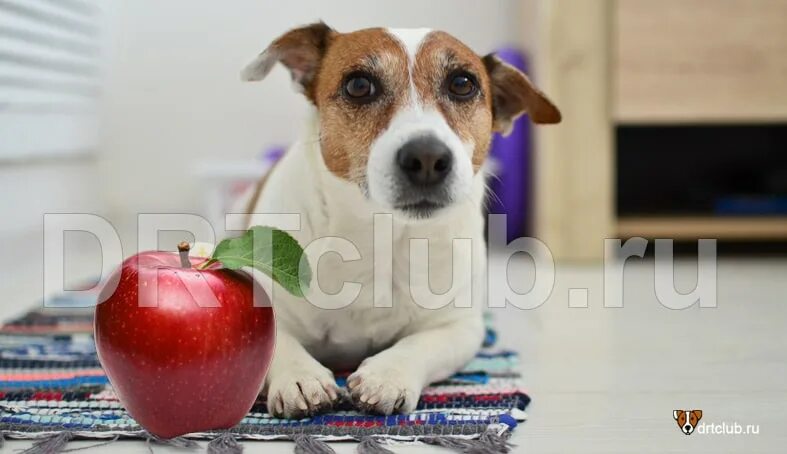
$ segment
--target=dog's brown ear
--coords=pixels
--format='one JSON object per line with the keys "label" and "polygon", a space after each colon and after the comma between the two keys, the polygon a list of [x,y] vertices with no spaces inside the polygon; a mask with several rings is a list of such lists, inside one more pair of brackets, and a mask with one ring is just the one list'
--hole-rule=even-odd
{"label": "dog's brown ear", "polygon": [[676,421],[678,420],[680,414],[683,413],[683,410],[674,410],[673,412],[673,416]]}
{"label": "dog's brown ear", "polygon": [[490,78],[491,84],[493,108],[493,130],[506,134],[510,132],[514,120],[524,113],[528,114],[534,123],[543,124],[559,123],[562,117],[557,107],[539,90],[532,83],[522,72],[501,60],[493,54],[489,54],[482,59]]}
{"label": "dog's brown ear", "polygon": [[691,412],[697,419],[698,422],[702,417],[702,413],[703,414],[702,410],[694,410]]}
{"label": "dog's brown ear", "polygon": [[276,62],[280,62],[290,71],[293,81],[299,85],[307,96],[312,98],[312,86],[323,56],[331,39],[337,32],[322,22],[319,22],[291,30],[275,40],[260,54],[241,71],[241,79],[245,81],[259,81],[264,79],[272,69]]}

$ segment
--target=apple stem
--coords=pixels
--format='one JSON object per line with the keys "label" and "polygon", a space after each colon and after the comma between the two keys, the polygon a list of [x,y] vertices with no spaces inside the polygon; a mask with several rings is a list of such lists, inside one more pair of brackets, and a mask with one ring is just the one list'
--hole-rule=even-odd
{"label": "apple stem", "polygon": [[182,241],[177,245],[180,257],[181,265],[184,268],[191,268],[191,263],[189,257],[190,244],[186,241]]}

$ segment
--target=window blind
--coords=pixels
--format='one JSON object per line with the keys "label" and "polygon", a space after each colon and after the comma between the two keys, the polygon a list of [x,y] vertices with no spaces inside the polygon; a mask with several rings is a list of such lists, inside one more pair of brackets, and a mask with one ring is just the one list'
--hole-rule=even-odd
{"label": "window blind", "polygon": [[100,93],[101,31],[99,26],[101,15],[97,0],[0,0],[0,162],[53,156],[57,157],[88,153],[95,148],[97,141],[97,100]]}

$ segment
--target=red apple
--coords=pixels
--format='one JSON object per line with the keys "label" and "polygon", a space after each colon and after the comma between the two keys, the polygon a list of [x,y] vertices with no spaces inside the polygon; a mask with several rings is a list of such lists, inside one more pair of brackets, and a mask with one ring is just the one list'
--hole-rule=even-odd
{"label": "red apple", "polygon": [[95,315],[95,338],[99,358],[121,402],[136,421],[154,435],[169,438],[192,432],[229,428],[238,424],[251,408],[261,388],[274,348],[275,333],[273,312],[268,298],[248,275],[222,268],[218,262],[203,270],[195,269],[206,259],[180,257],[172,252],[143,252],[126,260],[114,273],[101,293]]}

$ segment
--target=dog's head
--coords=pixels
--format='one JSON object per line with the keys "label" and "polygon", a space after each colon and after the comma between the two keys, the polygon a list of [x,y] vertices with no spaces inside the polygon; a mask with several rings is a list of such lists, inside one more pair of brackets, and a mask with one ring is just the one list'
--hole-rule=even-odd
{"label": "dog's head", "polygon": [[289,31],[277,39],[242,71],[243,80],[262,80],[278,61],[289,69],[294,81],[318,110],[320,121],[320,141],[324,162],[332,173],[355,184],[375,203],[410,218],[426,218],[469,196],[476,176],[485,160],[494,131],[507,133],[518,116],[527,112],[535,123],[557,123],[561,120],[560,112],[521,72],[492,55],[480,57],[448,33],[423,29],[400,30],[376,28],[340,34],[321,22]]}
{"label": "dog's head", "polygon": [[673,416],[676,421],[679,428],[684,434],[689,435],[694,431],[699,421],[702,417],[702,410],[673,410]]}

